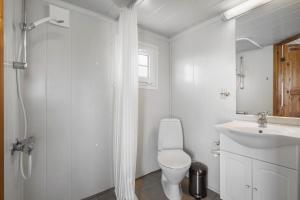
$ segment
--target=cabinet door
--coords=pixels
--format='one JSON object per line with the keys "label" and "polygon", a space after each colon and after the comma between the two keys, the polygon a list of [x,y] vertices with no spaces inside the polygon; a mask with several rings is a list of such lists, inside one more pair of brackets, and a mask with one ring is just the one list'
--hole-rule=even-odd
{"label": "cabinet door", "polygon": [[251,188],[252,183],[251,176],[252,178],[251,167],[251,159],[238,155],[225,152],[221,152],[221,161],[220,165],[221,181],[220,180],[221,186],[220,188],[221,192],[221,198],[224,200],[252,200],[252,186]]}
{"label": "cabinet door", "polygon": [[296,170],[294,170],[279,166],[263,162],[257,161],[253,161],[253,200],[297,200],[297,195],[298,197],[297,190],[298,186],[297,185],[298,174]]}

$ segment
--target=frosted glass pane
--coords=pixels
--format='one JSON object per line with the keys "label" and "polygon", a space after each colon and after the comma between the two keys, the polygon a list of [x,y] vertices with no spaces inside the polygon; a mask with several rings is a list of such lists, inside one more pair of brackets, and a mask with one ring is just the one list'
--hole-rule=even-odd
{"label": "frosted glass pane", "polygon": [[144,66],[139,66],[139,77],[146,78],[149,76],[149,68]]}
{"label": "frosted glass pane", "polygon": [[149,61],[149,56],[145,55],[139,54],[138,59],[139,65],[141,65],[148,66],[149,64],[148,65]]}

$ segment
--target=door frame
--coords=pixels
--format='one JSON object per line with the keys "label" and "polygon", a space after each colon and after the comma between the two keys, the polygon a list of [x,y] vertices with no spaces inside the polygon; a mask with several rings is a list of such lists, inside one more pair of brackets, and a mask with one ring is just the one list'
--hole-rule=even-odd
{"label": "door frame", "polygon": [[[278,43],[273,45],[273,60],[274,64],[273,79],[273,115],[276,116],[284,116],[284,105],[283,108],[279,108],[279,106],[281,103],[281,92],[278,90],[281,88],[281,84],[282,76],[283,76],[281,66],[280,68],[281,62],[281,58],[282,46],[288,43],[300,38],[300,33],[299,33],[282,41]],[[285,101],[283,98],[283,105]],[[284,49],[285,52],[288,49]]]}

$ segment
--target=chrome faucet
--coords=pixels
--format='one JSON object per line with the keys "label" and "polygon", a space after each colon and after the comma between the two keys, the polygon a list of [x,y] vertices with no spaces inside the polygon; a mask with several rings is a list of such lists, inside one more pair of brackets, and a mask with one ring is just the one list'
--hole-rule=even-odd
{"label": "chrome faucet", "polygon": [[23,152],[29,155],[30,155],[34,148],[35,142],[35,138],[32,136],[25,139],[21,140],[19,140],[17,139],[15,143],[12,144],[11,151],[11,155],[14,155],[15,152]]}
{"label": "chrome faucet", "polygon": [[266,127],[268,122],[267,120],[268,112],[261,112],[257,114],[258,118],[257,123],[258,121],[259,127],[265,128]]}

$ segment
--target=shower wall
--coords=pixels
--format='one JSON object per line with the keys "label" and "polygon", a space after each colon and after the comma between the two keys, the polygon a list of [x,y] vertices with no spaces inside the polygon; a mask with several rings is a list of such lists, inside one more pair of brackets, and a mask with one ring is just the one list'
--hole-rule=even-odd
{"label": "shower wall", "polygon": [[[12,157],[9,150],[12,142],[17,138],[22,137],[22,119],[18,107],[16,90],[15,71],[11,65],[5,65],[5,193],[5,200],[78,200],[98,193],[113,187],[112,123],[113,103],[113,88],[112,73],[114,58],[114,39],[116,22],[90,11],[56,0],[27,0],[28,23],[48,16],[47,6],[49,2],[70,10],[70,28],[64,28],[47,23],[40,26],[30,32],[28,37],[28,69],[21,72],[22,88],[28,119],[28,135],[36,137],[36,144],[33,154],[33,170],[32,177],[27,181],[23,181],[18,170],[18,154]],[[138,177],[159,169],[157,162],[157,140],[159,120],[170,115],[169,97],[170,85],[170,56],[169,39],[140,28],[139,33],[139,41],[157,46],[159,51],[158,66],[158,89],[154,90],[139,89],[139,120],[137,172]],[[19,26],[22,0],[5,0],[5,60],[9,62],[14,61],[20,36]]]}
{"label": "shower wall", "polygon": [[[66,28],[48,24],[41,25],[29,33],[28,69],[23,73],[23,87],[25,102],[28,112],[29,128],[28,133],[36,137],[36,147],[33,153],[33,177],[24,184],[24,200],[78,200],[113,187],[112,158],[112,125],[113,91],[112,76],[114,44],[114,22],[89,11],[66,4],[60,3],[55,1],[55,3],[70,10],[70,27]],[[34,21],[47,16],[47,2],[39,0],[28,0],[28,21]]]}
{"label": "shower wall", "polygon": [[19,116],[20,112],[19,112],[17,99],[16,78],[16,74],[12,67],[11,63],[15,58],[17,50],[17,45],[19,41],[20,32],[18,28],[21,16],[19,11],[21,7],[21,0],[4,0],[4,46],[6,47],[4,50],[4,83],[5,81],[4,88],[4,118],[5,122],[4,129],[4,165],[4,190],[5,200],[22,200],[23,192],[23,182],[21,177],[18,171],[19,165],[18,159],[18,155],[11,156],[10,151],[11,144],[15,141],[16,138],[20,138],[21,134],[21,122]]}

